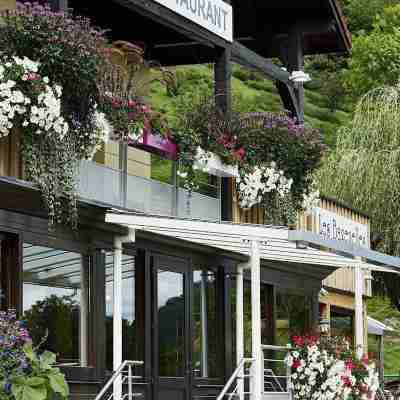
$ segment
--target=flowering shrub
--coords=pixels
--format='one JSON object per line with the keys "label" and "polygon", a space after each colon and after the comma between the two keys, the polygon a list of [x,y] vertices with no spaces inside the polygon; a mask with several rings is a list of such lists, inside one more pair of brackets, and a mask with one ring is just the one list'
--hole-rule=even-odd
{"label": "flowering shrub", "polygon": [[210,99],[202,99],[180,115],[174,134],[178,145],[183,173],[189,183],[185,184],[189,188],[196,186],[193,182],[196,178],[193,166],[198,145],[206,152],[213,152],[226,164],[239,166],[240,175],[236,185],[241,208],[249,208],[260,203],[266,210],[265,222],[277,224],[288,224],[294,222],[297,211],[308,205],[302,201],[312,190],[309,177],[320,161],[325,149],[320,132],[306,125],[300,125],[293,119],[282,113],[262,113],[242,114],[234,111],[225,116]]}
{"label": "flowering shrub", "polygon": [[250,173],[242,173],[238,179],[237,177],[237,182],[239,193],[240,206],[245,209],[260,203],[266,194],[276,191],[279,196],[283,198],[289,193],[293,182],[293,180],[285,177],[282,170],[278,171],[276,168],[276,163],[272,162],[269,167],[264,166],[258,167],[256,165]]}
{"label": "flowering shrub", "polygon": [[50,228],[56,223],[66,222],[75,228],[77,223],[76,177],[80,160],[92,157],[96,149],[106,140],[110,133],[110,127],[102,113],[97,110],[97,104],[101,96],[98,80],[108,66],[107,45],[103,33],[93,28],[87,19],[72,16],[72,13],[52,12],[48,4],[43,6],[38,3],[17,3],[17,10],[3,14],[0,29],[0,50],[2,57],[0,61],[0,137],[10,135],[17,131],[21,132],[21,148],[26,178],[36,184],[40,189],[48,211]]}
{"label": "flowering shrub", "polygon": [[319,338],[312,336],[293,336],[291,345],[291,349],[286,359],[286,363],[291,369],[291,388],[294,394],[294,398],[300,400],[373,400],[379,385],[378,375],[375,369],[375,365],[369,362],[365,356],[360,360],[351,349],[348,341],[340,337],[326,338]]}
{"label": "flowering shrub", "polygon": [[17,320],[14,313],[10,313],[0,312],[0,400],[48,400],[53,399],[55,394],[65,400],[68,396],[69,392],[64,376],[60,373],[59,369],[52,366],[55,361],[55,355],[49,352],[45,352],[39,355],[33,350],[31,340],[28,332],[21,321]]}

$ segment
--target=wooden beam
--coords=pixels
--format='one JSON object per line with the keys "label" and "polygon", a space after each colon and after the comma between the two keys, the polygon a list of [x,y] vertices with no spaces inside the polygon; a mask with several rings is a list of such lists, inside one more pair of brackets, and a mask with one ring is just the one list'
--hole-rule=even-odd
{"label": "wooden beam", "polygon": [[16,0],[0,0],[0,12],[6,11],[9,10],[14,10],[16,7]]}
{"label": "wooden beam", "polygon": [[232,53],[231,60],[245,67],[253,69],[258,71],[264,74],[270,78],[287,84],[292,85],[289,79],[290,74],[286,71],[281,69],[280,67],[249,49],[240,43],[236,41],[232,44],[231,53]]}
{"label": "wooden beam", "polygon": [[297,98],[294,88],[290,85],[285,84],[279,81],[276,81],[275,84],[282,101],[284,107],[290,114],[292,118],[299,119],[300,113],[299,115],[299,110]]}
{"label": "wooden beam", "polygon": [[116,3],[133,11],[151,19],[156,22],[171,28],[172,29],[191,39],[196,41],[205,42],[224,48],[230,45],[228,42],[198,25],[192,22],[157,3],[153,1],[143,0],[112,0]]}

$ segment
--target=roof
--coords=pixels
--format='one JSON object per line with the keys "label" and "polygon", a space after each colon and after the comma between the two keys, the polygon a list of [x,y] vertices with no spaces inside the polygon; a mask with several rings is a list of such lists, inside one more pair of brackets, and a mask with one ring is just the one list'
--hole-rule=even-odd
{"label": "roof", "polygon": [[[69,4],[77,14],[90,17],[96,25],[108,30],[109,37],[113,40],[125,40],[135,43],[142,43],[146,45],[146,58],[158,61],[165,66],[215,62],[215,46],[226,47],[228,43],[183,17],[179,17],[170,10],[151,0],[116,0],[95,2],[76,0],[69,0]],[[265,58],[269,58],[279,56],[277,49],[278,45],[285,42],[289,33],[297,26],[303,33],[306,55],[339,52],[348,52],[351,47],[351,41],[344,17],[336,0],[310,0],[304,1],[282,0],[231,0],[234,12],[234,39]]]}
{"label": "roof", "polygon": [[368,334],[379,335],[377,336],[382,336],[387,332],[393,332],[394,330],[393,328],[388,326],[381,322],[371,317],[367,317],[368,330]]}
{"label": "roof", "polygon": [[250,240],[259,240],[260,247],[261,264],[266,267],[271,266],[272,261],[286,266],[291,272],[311,274],[318,279],[324,279],[338,268],[358,265],[359,262],[331,252],[310,247],[304,248],[299,248],[296,243],[289,240],[289,230],[284,227],[276,227],[260,225],[221,223],[147,215],[135,213],[127,213],[116,209],[106,213],[106,222],[122,225],[140,231],[149,232],[195,243],[239,255],[250,257]]}

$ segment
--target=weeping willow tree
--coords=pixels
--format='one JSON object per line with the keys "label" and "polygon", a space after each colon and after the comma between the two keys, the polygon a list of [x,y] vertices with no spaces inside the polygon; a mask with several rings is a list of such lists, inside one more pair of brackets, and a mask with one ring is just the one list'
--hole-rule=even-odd
{"label": "weeping willow tree", "polygon": [[[371,217],[372,224],[371,232],[381,235],[382,239],[379,243],[378,249],[390,254],[400,256],[400,86],[375,89],[366,94],[357,105],[353,119],[350,124],[341,129],[338,134],[337,146],[317,173],[316,178],[321,192],[345,202],[366,213]],[[384,282],[385,286],[376,289],[387,290],[394,304],[399,306],[400,290],[400,279],[390,274],[377,276],[375,283]]]}

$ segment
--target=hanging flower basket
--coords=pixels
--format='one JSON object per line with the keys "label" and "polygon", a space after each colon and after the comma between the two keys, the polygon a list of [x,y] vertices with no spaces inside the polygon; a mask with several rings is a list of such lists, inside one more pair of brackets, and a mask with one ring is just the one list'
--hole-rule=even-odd
{"label": "hanging flower basket", "polygon": [[211,152],[207,152],[202,149],[198,147],[194,165],[199,169],[212,175],[223,177],[230,177],[235,178],[239,176],[238,166],[224,164],[219,156]]}
{"label": "hanging flower basket", "polygon": [[169,137],[148,129],[144,129],[142,135],[138,139],[134,146],[142,149],[151,153],[157,154],[172,160],[175,160],[177,156],[177,147],[175,142]]}

